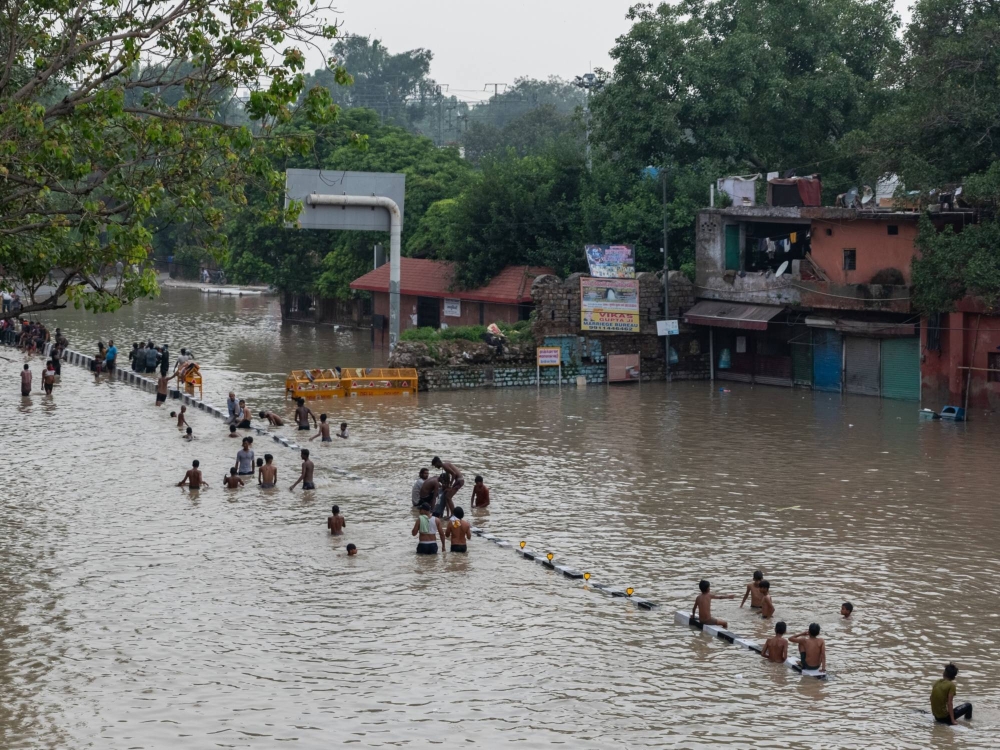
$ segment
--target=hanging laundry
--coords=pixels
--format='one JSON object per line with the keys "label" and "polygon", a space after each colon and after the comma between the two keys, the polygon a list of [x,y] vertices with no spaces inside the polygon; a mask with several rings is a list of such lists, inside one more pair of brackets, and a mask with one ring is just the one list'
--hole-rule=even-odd
{"label": "hanging laundry", "polygon": [[790,252],[791,246],[790,240],[786,238],[781,241],[783,252],[786,253]]}
{"label": "hanging laundry", "polygon": [[767,254],[773,257],[776,251],[776,246],[774,241],[770,239],[767,239]]}
{"label": "hanging laundry", "polygon": [[797,239],[797,234],[796,232],[792,232],[789,237],[789,239],[792,244],[796,243]]}

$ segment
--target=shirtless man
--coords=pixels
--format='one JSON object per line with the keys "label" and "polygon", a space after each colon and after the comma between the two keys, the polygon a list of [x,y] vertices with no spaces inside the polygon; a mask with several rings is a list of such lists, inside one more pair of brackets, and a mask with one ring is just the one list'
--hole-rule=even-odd
{"label": "shirtless man", "polygon": [[440,535],[442,551],[445,547],[445,535],[442,525],[439,520],[431,515],[431,509],[429,504],[423,502],[420,506],[420,514],[413,527],[411,535],[415,536],[419,535],[416,553],[420,555],[436,555],[438,551],[437,539]]}
{"label": "shirtless man", "polygon": [[[434,506],[436,499],[441,487],[441,483],[438,476],[427,476],[423,482],[420,491],[420,496],[418,505],[426,504],[430,507]],[[425,472],[422,469],[421,474]]]}
{"label": "shirtless man", "polygon": [[322,438],[322,442],[332,442],[332,439],[330,435],[330,426],[327,421],[327,414],[321,414],[320,419],[319,430],[316,435],[310,438],[310,442],[321,436]]}
{"label": "shirtless man", "polygon": [[447,538],[451,539],[451,552],[463,553],[467,553],[467,543],[471,536],[471,527],[468,521],[464,521],[464,510],[460,507],[456,507],[454,513],[453,519],[449,522],[446,533]]}
{"label": "shirtless man", "polygon": [[451,478],[446,472],[442,472],[438,477],[439,485],[438,496],[438,500],[436,504],[432,506],[432,515],[439,518],[443,518],[446,510],[447,510],[450,516],[453,512],[454,506],[448,499],[448,494],[450,486]]}
{"label": "shirtless man", "polygon": [[769,581],[765,580],[762,580],[759,585],[762,594],[761,603],[761,614],[764,619],[770,618],[774,613],[775,609],[769,592],[770,586]]}
{"label": "shirtless man", "polygon": [[340,513],[339,506],[333,504],[332,509],[332,515],[327,520],[327,525],[331,535],[338,536],[343,535],[343,530],[346,526],[346,520]]}
{"label": "shirtless man", "polygon": [[244,400],[240,399],[238,407],[239,413],[237,427],[241,429],[249,429],[251,425],[252,414],[249,408],[246,404]]}
{"label": "shirtless man", "polygon": [[168,381],[174,377],[173,375],[166,377],[161,375],[158,379],[157,383],[156,398],[156,406],[159,407],[165,402],[168,394]]}
{"label": "shirtless man", "polygon": [[300,476],[290,488],[290,490],[294,490],[297,485],[301,482],[303,490],[312,490],[316,488],[313,482],[314,464],[309,458],[309,450],[301,449],[302,466]]}
{"label": "shirtless man", "polygon": [[305,399],[300,397],[297,401],[298,405],[295,412],[295,419],[298,426],[298,430],[309,430],[309,418],[312,418],[314,426],[318,427],[315,415],[305,405]]}
{"label": "shirtless man", "polygon": [[25,364],[21,373],[21,396],[30,396],[33,376],[31,372],[28,364]]}
{"label": "shirtless man", "polygon": [[277,467],[273,465],[273,454],[265,454],[264,459],[264,465],[260,467],[258,474],[258,480],[260,487],[264,489],[273,488],[277,483]]}
{"label": "shirtless man", "polygon": [[189,426],[186,420],[185,414],[186,412],[186,406],[182,405],[177,415],[177,428],[185,427]]}
{"label": "shirtless man", "polygon": [[450,482],[445,494],[445,500],[450,512],[454,507],[452,501],[453,496],[465,485],[464,474],[453,464],[446,462],[435,456],[432,460],[432,465],[436,468],[441,469],[449,475]]}
{"label": "shirtless man", "polygon": [[715,625],[724,628],[728,627],[728,623],[723,620],[713,618],[711,614],[711,601],[714,599],[735,599],[735,595],[716,595],[710,593],[710,585],[709,581],[702,579],[699,584],[700,594],[696,597],[692,611],[691,617],[696,618],[704,625]]}
{"label": "shirtless man", "polygon": [[237,471],[235,467],[231,467],[229,475],[225,476],[223,481],[224,485],[227,489],[236,489],[244,486],[243,480],[237,475]]}
{"label": "shirtless man", "polygon": [[777,663],[783,663],[787,658],[787,650],[788,642],[784,636],[787,630],[786,622],[780,620],[775,626],[775,636],[768,639],[765,643],[761,653],[762,657]]}
{"label": "shirtless man", "polygon": [[740,605],[741,609],[750,597],[750,605],[752,609],[761,607],[761,593],[759,587],[760,582],[763,580],[763,574],[759,569],[753,572],[753,581],[747,585],[745,594]]}
{"label": "shirtless man", "polygon": [[282,418],[272,412],[263,410],[259,412],[260,419],[267,420],[270,426],[283,426],[284,422]]}
{"label": "shirtless man", "polygon": [[808,630],[787,639],[792,643],[798,644],[800,656],[800,665],[803,670],[815,670],[826,671],[826,655],[824,639],[819,638],[820,630],[819,624],[811,623]]}
{"label": "shirtless man", "polygon": [[176,485],[181,487],[187,484],[192,489],[208,488],[210,486],[203,481],[202,474],[199,468],[200,463],[197,459],[192,462],[192,468],[187,471],[183,480]]}
{"label": "shirtless man", "polygon": [[490,503],[490,490],[485,484],[482,476],[476,475],[475,482],[472,494],[471,505],[473,508],[480,507],[488,507]]}

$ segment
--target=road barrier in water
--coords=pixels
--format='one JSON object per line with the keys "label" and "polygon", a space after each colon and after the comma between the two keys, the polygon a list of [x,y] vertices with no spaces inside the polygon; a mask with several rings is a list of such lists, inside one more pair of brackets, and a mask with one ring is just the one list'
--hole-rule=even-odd
{"label": "road barrier in water", "polygon": [[[762,647],[753,641],[736,635],[720,626],[705,624],[684,611],[676,611],[674,617],[676,623],[693,627],[710,636],[718,638],[736,646],[762,655]],[[784,661],[785,666],[802,675],[819,679],[824,679],[828,676],[825,671],[804,669],[801,664],[793,657],[789,657]]]}
{"label": "road barrier in water", "polygon": [[657,608],[657,604],[643,598],[633,596],[634,591],[631,587],[623,589],[605,584],[597,583],[590,583],[591,575],[569,566],[554,562],[554,555],[550,553],[540,553],[527,547],[526,542],[522,541],[515,546],[510,542],[477,527],[471,527],[471,531],[474,535],[491,542],[501,548],[513,548],[516,554],[526,560],[535,562],[550,570],[560,573],[566,577],[575,580],[584,579],[586,587],[610,596],[627,598],[640,608],[646,610],[651,610]]}
{"label": "road barrier in water", "polygon": [[[554,562],[553,553],[542,554],[529,549],[523,541],[516,545],[476,527],[471,527],[472,534],[492,542],[501,549],[513,548],[516,553],[524,559],[536,562],[546,568],[574,580],[584,579],[585,587],[616,598],[627,598],[640,608],[646,610],[657,608],[657,604],[639,597],[632,596],[633,588],[624,589],[600,583],[590,583],[591,575],[569,566]],[[221,419],[227,419],[228,413],[176,389],[168,389],[168,396]],[[116,379],[150,392],[156,392],[157,383],[133,371],[116,367],[114,373]],[[63,352],[62,361],[88,369],[92,369],[94,358],[68,349]],[[276,442],[292,450],[299,450],[300,446],[288,438],[260,428],[251,428],[260,436],[270,436]],[[360,477],[339,467],[332,467],[333,472],[351,481],[361,481]],[[51,350],[51,343],[44,348],[47,356]]]}

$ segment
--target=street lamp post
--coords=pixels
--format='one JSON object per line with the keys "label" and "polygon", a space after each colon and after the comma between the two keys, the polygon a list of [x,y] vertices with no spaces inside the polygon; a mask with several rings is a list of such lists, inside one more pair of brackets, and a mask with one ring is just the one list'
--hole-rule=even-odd
{"label": "street lamp post", "polygon": [[585,100],[586,156],[586,165],[589,172],[592,167],[590,135],[590,113],[589,100],[592,92],[598,90],[603,86],[603,82],[599,80],[594,73],[587,73],[582,76],[575,76],[574,85],[585,91]]}

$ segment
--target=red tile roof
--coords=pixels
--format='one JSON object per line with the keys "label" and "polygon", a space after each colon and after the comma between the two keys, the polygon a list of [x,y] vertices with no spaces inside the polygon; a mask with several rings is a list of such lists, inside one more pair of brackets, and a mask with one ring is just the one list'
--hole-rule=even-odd
{"label": "red tile roof", "polygon": [[[503,304],[531,303],[530,289],[535,277],[555,273],[551,269],[521,265],[506,267],[485,286],[469,290],[450,290],[454,274],[454,263],[442,261],[401,257],[401,294],[431,297],[440,297]],[[389,284],[389,262],[350,283],[350,289],[387,293]]]}

